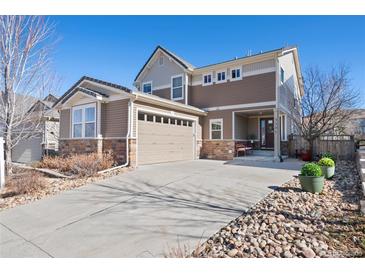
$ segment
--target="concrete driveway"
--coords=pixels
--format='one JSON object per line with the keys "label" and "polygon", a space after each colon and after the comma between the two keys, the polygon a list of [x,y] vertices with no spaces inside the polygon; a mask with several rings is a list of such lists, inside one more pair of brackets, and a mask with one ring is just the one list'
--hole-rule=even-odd
{"label": "concrete driveway", "polygon": [[199,161],[179,162],[146,166],[141,167],[134,171],[98,182],[26,205],[0,212],[0,257],[164,257],[169,249],[184,245],[191,249],[214,233],[221,227],[256,203],[270,192],[272,187],[280,185],[291,179],[292,175],[297,174],[301,163],[294,161],[279,163],[264,162],[260,163],[239,162],[235,161],[229,163],[221,161],[197,160]]}

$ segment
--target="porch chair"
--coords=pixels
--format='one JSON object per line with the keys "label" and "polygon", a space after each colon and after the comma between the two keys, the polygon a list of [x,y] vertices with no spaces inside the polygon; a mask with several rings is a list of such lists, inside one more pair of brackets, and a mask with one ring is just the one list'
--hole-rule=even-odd
{"label": "porch chair", "polygon": [[237,158],[239,156],[239,152],[243,152],[244,157],[245,156],[251,151],[252,151],[253,148],[250,146],[245,145],[241,143],[237,143],[235,147],[236,155]]}

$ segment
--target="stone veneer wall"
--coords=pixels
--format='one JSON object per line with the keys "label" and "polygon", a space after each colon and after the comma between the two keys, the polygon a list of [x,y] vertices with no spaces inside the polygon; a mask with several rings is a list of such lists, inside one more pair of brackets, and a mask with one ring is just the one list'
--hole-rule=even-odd
{"label": "stone veneer wall", "polygon": [[124,164],[126,161],[126,140],[124,139],[104,139],[103,141],[103,145],[102,149],[103,153],[110,153],[114,156],[114,160],[119,164]]}
{"label": "stone veneer wall", "polygon": [[234,150],[235,142],[231,140],[203,140],[202,143],[202,147],[200,152],[201,158],[213,159],[218,160],[232,160],[234,156]]}
{"label": "stone veneer wall", "polygon": [[[71,139],[67,140],[59,140],[59,152],[61,156],[66,156],[74,154],[95,153],[106,153],[110,152],[113,153],[115,160],[118,164],[124,164],[126,160],[126,139],[109,139],[91,140],[85,139],[81,140],[74,140]],[[136,166],[136,139],[129,139],[129,156],[130,166]]]}
{"label": "stone veneer wall", "polygon": [[289,142],[287,141],[281,141],[280,143],[280,147],[281,155],[289,156],[287,155],[289,155]]}
{"label": "stone veneer wall", "polygon": [[102,140],[90,139],[70,139],[66,140],[59,140],[59,152],[61,156],[67,156],[73,154],[95,153],[99,153],[101,152],[100,147],[100,143],[102,143]]}

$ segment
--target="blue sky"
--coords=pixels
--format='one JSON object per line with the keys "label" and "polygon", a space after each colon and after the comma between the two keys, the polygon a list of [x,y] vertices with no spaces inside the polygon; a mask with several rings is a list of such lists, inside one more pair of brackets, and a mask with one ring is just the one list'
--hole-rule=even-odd
{"label": "blue sky", "polygon": [[108,81],[132,87],[133,79],[157,45],[161,45],[169,49],[196,66],[201,66],[246,55],[249,50],[253,53],[270,50],[288,45],[298,45],[301,64],[303,70],[311,66],[316,66],[324,70],[330,69],[340,63],[348,65],[351,69],[351,76],[354,87],[361,90],[365,95],[365,16],[360,17],[342,16],[183,16],[51,16],[56,24],[57,35],[62,39],[57,45],[54,56],[54,64],[56,72],[63,78],[63,84],[60,93],[64,92],[82,76],[86,75]]}

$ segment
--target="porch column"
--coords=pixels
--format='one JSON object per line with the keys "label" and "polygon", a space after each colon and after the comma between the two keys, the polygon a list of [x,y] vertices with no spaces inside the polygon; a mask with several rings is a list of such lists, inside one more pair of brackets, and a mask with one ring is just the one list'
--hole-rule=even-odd
{"label": "porch column", "polygon": [[97,146],[97,153],[98,155],[102,155],[103,149],[103,143],[101,131],[101,102],[99,99],[96,104],[97,104],[96,111],[96,128]]}
{"label": "porch column", "polygon": [[281,154],[280,151],[280,121],[279,110],[280,109],[276,108],[274,110],[273,108],[274,114],[274,161],[280,161],[279,155]]}

